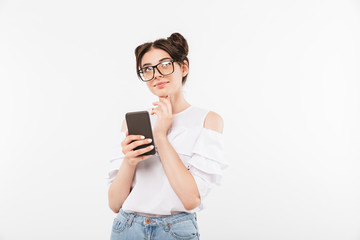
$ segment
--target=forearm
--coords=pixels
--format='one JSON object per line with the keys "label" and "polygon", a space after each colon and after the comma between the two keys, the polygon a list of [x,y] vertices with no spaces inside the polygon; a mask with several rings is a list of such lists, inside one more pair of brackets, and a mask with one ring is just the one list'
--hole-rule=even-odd
{"label": "forearm", "polygon": [[184,165],[178,154],[168,140],[166,136],[158,137],[155,140],[160,158],[164,169],[170,184],[175,192],[182,202],[185,208],[188,210],[194,209],[196,207],[200,204],[200,195],[194,178],[188,169]]}
{"label": "forearm", "polygon": [[109,188],[108,195],[109,207],[116,213],[120,210],[121,206],[128,196],[130,192],[133,179],[135,173],[136,167],[128,164],[126,158],[125,158],[122,163],[118,172],[114,180],[111,184]]}

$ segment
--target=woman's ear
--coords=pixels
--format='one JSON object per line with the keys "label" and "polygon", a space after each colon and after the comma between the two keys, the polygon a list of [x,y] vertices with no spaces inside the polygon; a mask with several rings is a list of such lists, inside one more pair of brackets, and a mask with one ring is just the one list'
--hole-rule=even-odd
{"label": "woman's ear", "polygon": [[182,77],[184,77],[188,74],[189,70],[188,62],[185,60],[184,60],[182,65],[181,63]]}

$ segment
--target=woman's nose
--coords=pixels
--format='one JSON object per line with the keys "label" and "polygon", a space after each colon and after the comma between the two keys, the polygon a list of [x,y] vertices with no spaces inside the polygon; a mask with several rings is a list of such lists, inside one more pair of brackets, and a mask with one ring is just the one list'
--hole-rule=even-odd
{"label": "woman's nose", "polygon": [[159,71],[157,68],[157,66],[154,70],[154,78],[157,78],[162,77],[162,73],[161,75]]}

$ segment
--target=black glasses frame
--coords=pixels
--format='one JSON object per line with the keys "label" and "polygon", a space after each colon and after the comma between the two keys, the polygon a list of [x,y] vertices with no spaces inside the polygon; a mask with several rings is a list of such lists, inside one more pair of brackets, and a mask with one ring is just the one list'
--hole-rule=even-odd
{"label": "black glasses frame", "polygon": [[[162,62],[161,62],[153,66],[149,66],[142,68],[139,70],[138,69],[139,76],[140,74],[140,79],[144,82],[150,81],[154,78],[155,74],[155,67],[159,73],[163,76],[166,76],[172,74],[174,71],[174,62],[178,62],[175,60],[167,60]],[[161,72],[158,67],[158,65],[163,64],[165,62],[170,62],[172,65],[172,71],[173,72],[166,74],[161,73]],[[153,75],[151,79],[147,80],[144,80],[141,76],[142,72],[143,74],[143,69],[148,68],[148,67],[152,67],[153,71]]]}

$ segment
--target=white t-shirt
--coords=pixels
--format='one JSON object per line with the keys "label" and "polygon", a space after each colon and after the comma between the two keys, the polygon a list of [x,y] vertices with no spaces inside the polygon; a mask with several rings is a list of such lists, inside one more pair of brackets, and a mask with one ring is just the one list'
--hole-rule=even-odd
{"label": "white t-shirt", "polygon": [[[160,216],[171,215],[180,212],[198,212],[204,208],[204,199],[212,188],[217,185],[221,185],[222,170],[229,165],[225,159],[223,134],[207,128],[203,128],[205,118],[209,111],[192,105],[181,112],[173,115],[173,121],[171,126],[167,133],[167,137],[170,143],[176,151],[184,164],[193,176],[197,184],[201,199],[201,204],[196,208],[189,211],[185,209],[181,201],[172,188],[164,171],[158,152],[147,159],[138,163],[132,185],[132,190],[122,205],[123,211],[149,216]],[[126,136],[125,132],[121,132],[121,136],[115,146],[113,158],[110,161],[110,166],[108,174],[108,188],[115,178],[124,157],[122,150],[121,143]],[[152,128],[156,125],[157,114],[151,115],[151,109],[146,109],[149,112]]]}

